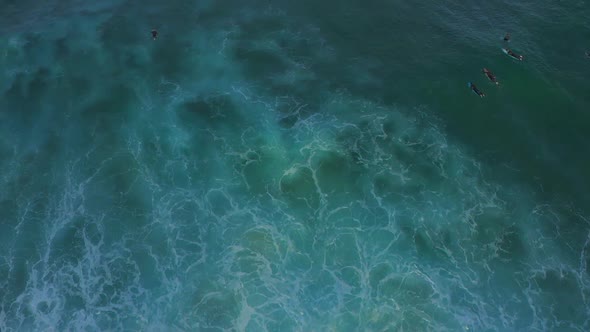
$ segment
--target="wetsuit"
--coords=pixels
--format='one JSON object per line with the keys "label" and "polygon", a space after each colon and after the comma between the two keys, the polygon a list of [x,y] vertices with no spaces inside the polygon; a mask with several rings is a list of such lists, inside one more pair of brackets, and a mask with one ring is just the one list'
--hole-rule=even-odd
{"label": "wetsuit", "polygon": [[469,86],[473,92],[477,94],[478,96],[483,97],[486,95],[474,85],[475,84],[469,83]]}
{"label": "wetsuit", "polygon": [[483,72],[488,78],[488,79],[496,84],[498,84],[498,82],[494,74],[490,71],[484,67]]}
{"label": "wetsuit", "polygon": [[507,50],[508,55],[509,55],[519,60],[522,60],[523,58],[523,56],[522,55],[518,55],[511,51],[512,50]]}

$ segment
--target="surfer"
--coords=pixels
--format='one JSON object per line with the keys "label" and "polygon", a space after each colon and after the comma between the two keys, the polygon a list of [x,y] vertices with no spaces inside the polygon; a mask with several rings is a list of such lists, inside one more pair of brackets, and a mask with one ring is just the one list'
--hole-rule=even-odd
{"label": "surfer", "polygon": [[505,53],[514,58],[518,60],[523,60],[523,56],[522,55],[518,55],[509,49],[505,49]]}
{"label": "surfer", "polygon": [[494,74],[486,68],[483,68],[482,72],[487,76],[489,80],[497,85],[499,84],[499,83],[496,78]]}
{"label": "surfer", "polygon": [[468,85],[474,93],[481,97],[485,97],[485,94],[474,85],[473,83],[469,82]]}
{"label": "surfer", "polygon": [[503,40],[507,42],[511,41],[510,40],[510,33],[506,33]]}
{"label": "surfer", "polygon": [[585,53],[588,58],[590,58],[590,51],[586,51],[586,53]]}
{"label": "surfer", "polygon": [[158,36],[158,31],[154,29],[151,32],[151,33],[153,40],[156,40]]}

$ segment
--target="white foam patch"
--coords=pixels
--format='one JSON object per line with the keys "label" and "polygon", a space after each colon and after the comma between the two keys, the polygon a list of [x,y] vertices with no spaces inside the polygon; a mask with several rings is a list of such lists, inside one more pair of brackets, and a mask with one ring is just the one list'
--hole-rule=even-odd
{"label": "white foam patch", "polygon": [[[301,145],[286,151],[292,161],[279,175],[278,187],[268,193],[281,208],[289,204],[289,198],[281,195],[285,179],[309,169],[310,192],[320,197],[319,206],[303,205],[303,209],[309,208],[316,217],[312,222],[316,228],[313,242],[322,244],[306,248],[313,265],[327,273],[328,278],[308,277],[290,281],[291,283],[313,285],[324,283],[323,296],[315,289],[310,292],[320,297],[311,303],[306,303],[307,313],[318,317],[321,310],[334,310],[328,317],[339,317],[348,310],[343,303],[355,299],[376,307],[385,305],[383,296],[388,278],[381,279],[373,285],[365,279],[379,266],[390,266],[391,272],[413,266],[416,272],[400,279],[414,282],[404,294],[406,283],[401,281],[392,288],[391,298],[396,299],[403,316],[375,316],[361,325],[365,328],[389,326],[389,321],[402,321],[396,327],[422,326],[439,330],[478,330],[497,326],[499,318],[503,328],[515,328],[524,323],[507,313],[500,294],[496,295],[493,288],[483,291],[480,286],[496,287],[514,273],[522,275],[524,281],[533,270],[524,267],[520,261],[539,266],[549,265],[555,257],[552,250],[541,251],[529,246],[527,231],[534,229],[525,223],[512,221],[528,217],[527,211],[513,211],[507,199],[518,194],[520,204],[533,207],[534,202],[523,192],[512,192],[484,180],[481,164],[467,156],[455,145],[450,143],[425,113],[420,118],[410,119],[392,111],[364,115],[369,125],[359,130],[359,124],[349,123],[342,125],[337,116],[331,116],[329,111],[345,105],[355,105],[355,100],[340,100],[321,115],[302,120],[291,131]],[[323,162],[314,163],[312,158],[322,151],[334,151],[343,156],[348,149],[357,151],[362,156],[356,160],[370,176],[387,179],[390,190],[378,192],[376,183],[364,190],[371,194],[357,204],[336,205],[322,190],[316,174]],[[274,270],[271,262],[277,261],[252,254],[248,248],[239,246],[225,259],[242,265],[244,273],[236,276],[243,282],[255,274],[255,280],[264,280],[275,286],[289,277],[289,265],[282,265],[288,271]],[[355,141],[353,145],[339,145],[336,138],[341,133],[352,134]],[[506,284],[522,302],[531,296],[520,290],[518,283]],[[408,157],[387,155],[387,150],[403,150]],[[389,234],[390,239],[380,242],[375,240],[377,234]],[[323,327],[342,324],[346,318],[336,319]],[[544,238],[545,246],[558,244],[554,238]],[[530,302],[536,312],[541,299],[536,295],[538,299]],[[559,326],[560,322],[555,320],[538,326]],[[320,322],[311,318],[305,326],[317,326]],[[290,222],[302,225],[309,221],[296,218]],[[361,213],[357,216],[341,212],[352,209]],[[391,121],[402,131],[391,132]],[[292,235],[280,233],[287,238],[301,236],[298,231]],[[426,190],[433,179],[438,185]],[[257,284],[252,290],[258,294],[261,286]],[[426,305],[416,312],[417,302]],[[418,189],[404,193],[407,187]],[[275,298],[280,299],[283,294],[277,292]],[[295,324],[297,315],[291,312]],[[530,221],[538,224],[538,217]],[[264,218],[254,218],[265,223]],[[235,274],[235,268],[227,274]]]}

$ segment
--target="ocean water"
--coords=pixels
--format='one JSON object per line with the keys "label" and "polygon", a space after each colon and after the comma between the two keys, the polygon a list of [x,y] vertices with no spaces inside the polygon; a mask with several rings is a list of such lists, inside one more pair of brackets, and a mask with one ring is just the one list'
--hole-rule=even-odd
{"label": "ocean water", "polygon": [[[590,331],[590,60],[583,55],[590,47],[590,4],[586,1],[405,2],[394,0],[364,1],[234,1],[19,1],[0,0],[0,331]],[[510,48],[526,57],[518,63],[501,52],[504,32],[511,32]],[[496,87],[480,72],[484,66],[492,70],[501,82]],[[480,99],[466,87],[471,80],[488,95]],[[161,33],[156,41],[150,37],[152,27]]]}

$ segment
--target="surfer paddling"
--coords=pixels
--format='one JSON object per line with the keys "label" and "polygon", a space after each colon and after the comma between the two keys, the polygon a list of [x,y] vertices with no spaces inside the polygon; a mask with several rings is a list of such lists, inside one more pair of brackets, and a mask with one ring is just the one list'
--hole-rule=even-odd
{"label": "surfer paddling", "polygon": [[489,80],[497,85],[499,84],[496,77],[495,76],[491,71],[486,68],[483,68],[482,72],[486,75]]}
{"label": "surfer paddling", "polygon": [[510,56],[518,60],[522,61],[524,57],[523,55],[519,55],[513,52],[512,50],[506,48],[502,50],[505,51],[503,52]]}
{"label": "surfer paddling", "polygon": [[485,94],[474,85],[474,84],[470,82],[469,81],[468,86],[474,93],[480,97],[485,97]]}

